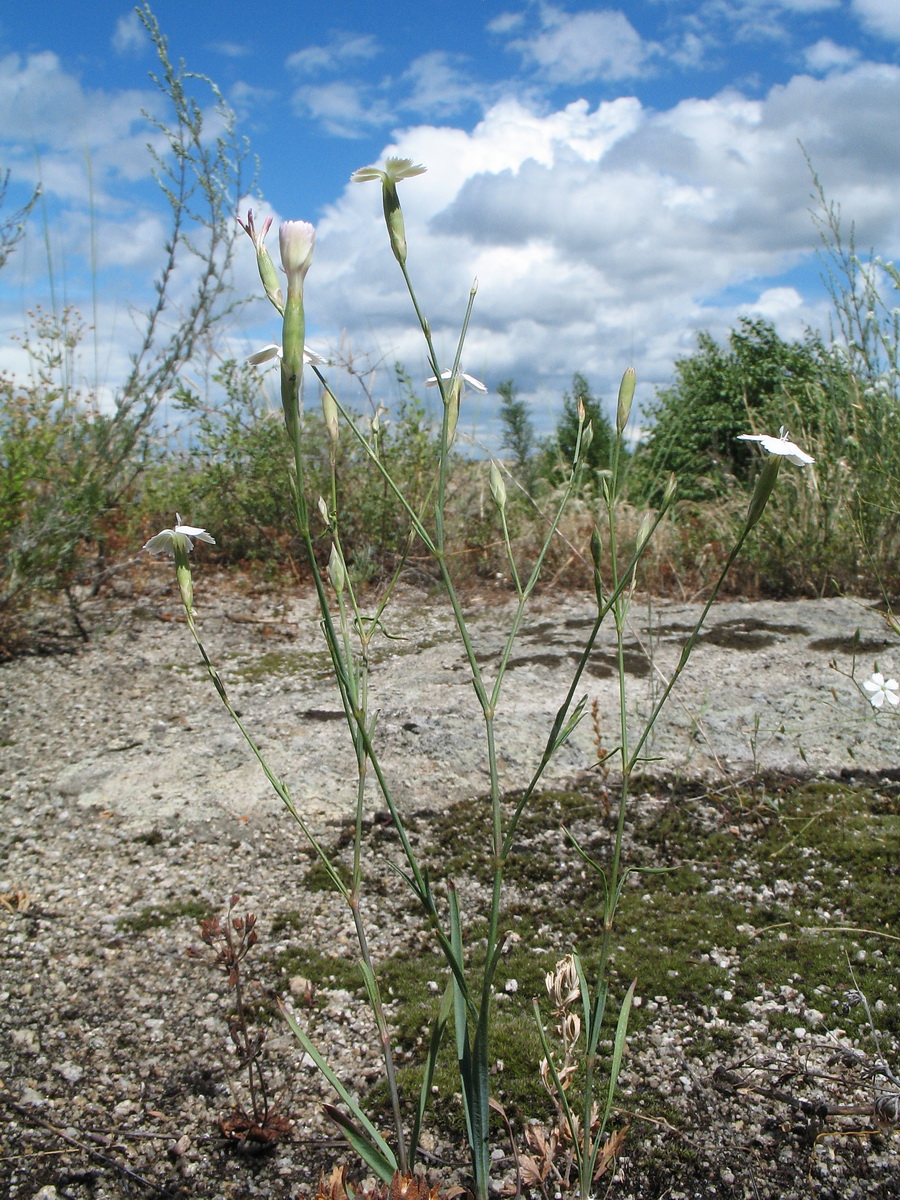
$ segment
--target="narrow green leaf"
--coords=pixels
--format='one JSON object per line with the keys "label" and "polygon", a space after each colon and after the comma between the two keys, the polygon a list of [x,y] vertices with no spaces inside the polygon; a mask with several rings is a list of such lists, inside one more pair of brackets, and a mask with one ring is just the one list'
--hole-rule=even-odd
{"label": "narrow green leaf", "polygon": [[292,1031],[317,1067],[371,1139],[371,1154],[377,1154],[386,1164],[392,1164],[387,1176],[381,1176],[389,1181],[398,1166],[393,1152],[372,1123],[361,1110],[357,1102],[340,1080],[291,1012],[279,1000],[279,1007]]}
{"label": "narrow green leaf", "polygon": [[431,1033],[416,1113],[410,1139],[410,1160],[413,1161],[416,1155],[421,1128],[431,1092],[439,1050],[450,1017],[453,1001],[454,984],[451,978],[443,994],[439,1010],[432,1025]]}
{"label": "narrow green leaf", "polygon": [[355,1124],[340,1109],[330,1104],[323,1104],[323,1111],[338,1127],[352,1148],[375,1173],[385,1182],[390,1183],[397,1170],[396,1164],[389,1161],[378,1151]]}
{"label": "narrow green leaf", "polygon": [[613,1054],[610,1071],[608,1096],[601,1127],[605,1128],[613,1104],[623,1057],[626,1045],[626,1039],[631,1007],[636,987],[637,980],[634,978],[623,1000],[618,1019],[614,1043]]}

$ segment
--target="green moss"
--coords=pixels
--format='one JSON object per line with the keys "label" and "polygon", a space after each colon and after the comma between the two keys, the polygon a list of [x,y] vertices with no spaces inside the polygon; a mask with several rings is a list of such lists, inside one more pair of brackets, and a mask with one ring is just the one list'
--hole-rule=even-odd
{"label": "green moss", "polygon": [[[335,892],[335,885],[328,872],[320,859],[316,858],[313,864],[306,873],[303,879],[303,883],[307,891],[316,892]],[[341,862],[332,860],[338,875],[345,884],[349,886],[352,878],[351,870]]]}
{"label": "green moss", "polygon": [[182,918],[188,918],[197,924],[213,915],[213,909],[205,902],[194,899],[160,905],[155,905],[144,908],[139,913],[118,919],[118,929],[138,933],[157,928],[166,928]]}
{"label": "green moss", "polygon": [[[632,1010],[629,1035],[636,1050],[658,1020],[655,997],[697,1019],[686,1032],[685,1047],[698,1061],[731,1047],[734,1026],[747,1020],[747,1003],[766,997],[771,1030],[791,1030],[802,1022],[788,1001],[797,993],[831,1020],[867,1036],[862,1010],[840,1007],[854,983],[847,959],[871,1004],[885,1000],[877,1020],[886,1033],[900,1032],[897,984],[900,944],[884,936],[900,926],[896,883],[900,868],[900,804],[896,785],[873,788],[832,781],[801,782],[769,779],[757,788],[703,796],[652,785],[652,804],[636,790],[628,810],[626,863],[637,869],[624,887],[613,933],[608,1021],[600,1052],[607,1055],[621,998],[634,977],[643,1003]],[[601,867],[609,862],[614,816],[607,815],[603,796],[582,788],[536,794],[525,810],[505,876],[507,901],[500,928],[511,932],[497,972],[491,1049],[492,1090],[513,1120],[548,1119],[552,1107],[539,1078],[541,1051],[531,1003],[537,997],[553,1040],[544,976],[569,949],[578,948],[592,982],[597,967],[604,894],[601,878],[574,850],[567,829]],[[409,831],[440,898],[450,877],[459,883],[465,915],[467,959],[473,979],[480,975],[490,877],[489,802],[481,796],[439,813],[418,813]],[[437,944],[423,932],[376,965],[378,977],[393,1029],[401,1090],[409,1103],[417,1096],[432,1026],[449,973]],[[463,1134],[452,1022],[445,1037],[434,1080],[439,1094],[428,1122],[451,1138]],[[280,970],[354,990],[365,1004],[359,969],[348,960],[294,949],[277,960]],[[624,1106],[663,1120],[678,1120],[665,1101],[634,1078]],[[392,836],[375,827],[367,849],[378,859]],[[283,914],[275,928],[304,931],[299,915]],[[691,1148],[675,1138],[671,1151],[682,1165],[690,1160]],[[320,868],[312,868],[306,886],[330,886]],[[379,1084],[367,1103],[387,1106],[385,1088]],[[518,797],[504,801],[504,819],[508,821]],[[732,1025],[707,1023],[713,1010]]]}
{"label": "green moss", "polygon": [[304,947],[291,947],[274,955],[273,963],[279,974],[289,979],[298,975],[310,980],[316,988],[356,990],[362,988],[362,978],[357,962],[345,957],[324,954],[316,950]]}

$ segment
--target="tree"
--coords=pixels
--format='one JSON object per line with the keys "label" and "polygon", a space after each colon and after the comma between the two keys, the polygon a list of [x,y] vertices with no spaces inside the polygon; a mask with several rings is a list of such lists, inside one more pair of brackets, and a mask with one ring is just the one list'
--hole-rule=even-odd
{"label": "tree", "polygon": [[534,428],[527,402],[518,397],[514,381],[510,379],[497,384],[497,392],[502,398],[500,416],[504,429],[501,448],[511,451],[514,458],[515,469],[522,486],[530,493],[533,489],[533,485],[536,472],[534,454],[536,442]]}
{"label": "tree", "polygon": [[737,329],[731,331],[726,347],[719,345],[707,331],[699,333],[697,352],[675,363],[675,383],[659,392],[646,414],[653,422],[649,436],[633,457],[631,480],[632,493],[652,504],[658,502],[671,472],[678,478],[680,495],[691,500],[726,494],[734,479],[746,484],[754,473],[754,451],[737,436],[751,430],[751,420],[763,432],[777,433],[780,424],[790,422],[798,411],[802,417],[809,406],[806,398],[813,387],[826,388],[834,377],[834,357],[817,334],[809,330],[802,341],[785,342],[770,323],[762,319],[742,318]]}
{"label": "tree", "polygon": [[603,412],[600,399],[592,395],[589,384],[584,375],[577,373],[573,375],[571,392],[564,393],[563,405],[554,436],[545,448],[546,472],[551,478],[557,481],[566,475],[571,468],[576,449],[579,426],[579,402],[584,406],[586,426],[590,422],[593,432],[593,437],[584,458],[584,464],[587,469],[586,480],[595,483],[598,471],[609,470],[614,436],[611,423]]}

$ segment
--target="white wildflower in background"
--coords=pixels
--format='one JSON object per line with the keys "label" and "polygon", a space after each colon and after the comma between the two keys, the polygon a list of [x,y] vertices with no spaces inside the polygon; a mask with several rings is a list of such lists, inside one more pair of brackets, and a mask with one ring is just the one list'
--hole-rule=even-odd
{"label": "white wildflower in background", "polygon": [[[464,392],[466,387],[482,394],[487,394],[488,390],[487,386],[479,380],[464,372],[459,372],[457,378],[462,379]],[[441,380],[448,382],[452,380],[453,376],[451,371],[448,369],[441,372]],[[432,376],[425,381],[426,387],[434,387],[438,385],[438,377]]]}
{"label": "white wildflower in background", "polygon": [[189,553],[193,548],[193,539],[215,545],[215,540],[205,529],[182,524],[181,514],[176,513],[176,524],[174,529],[165,529],[147,541],[142,548],[152,554],[165,553],[174,558],[177,539],[181,539],[185,548]]}
{"label": "white wildflower in background", "polygon": [[900,701],[900,684],[894,679],[885,680],[883,673],[877,672],[863,682],[863,687],[869,694],[869,699],[873,707],[878,709],[882,708],[886,699],[893,706],[897,706]]}
{"label": "white wildflower in background", "polygon": [[759,442],[768,453],[785,457],[790,461],[800,466],[813,464],[816,460],[790,440],[790,432],[782,425],[778,437],[764,434],[760,435],[750,434],[738,435],[738,439]]}

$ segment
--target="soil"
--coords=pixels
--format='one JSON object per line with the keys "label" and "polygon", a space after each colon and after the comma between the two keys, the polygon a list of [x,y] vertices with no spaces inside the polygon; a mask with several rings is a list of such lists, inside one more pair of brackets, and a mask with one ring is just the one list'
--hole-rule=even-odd
{"label": "soil", "polygon": [[[166,563],[139,587],[131,581],[84,611],[91,640],[65,636],[61,613],[40,617],[55,652],[26,655],[0,665],[0,925],[4,937],[0,969],[0,1109],[4,1115],[0,1186],[12,1200],[126,1196],[285,1197],[314,1191],[318,1171],[343,1155],[318,1107],[329,1092],[292,1036],[275,1021],[267,1053],[293,1127],[267,1154],[249,1154],[247,1139],[222,1137],[216,1120],[229,1106],[223,983],[184,954],[201,916],[221,911],[232,893],[268,927],[274,953],[298,941],[352,956],[352,929],[331,895],[303,884],[313,862],[307,842],[287,815],[216,695],[185,625]],[[874,671],[900,672],[900,642],[871,600],[718,603],[646,748],[645,772],[670,789],[690,783],[697,791],[770,774],[874,779],[896,777],[897,723],[871,707],[858,683]],[[198,571],[195,586],[200,634],[239,712],[315,834],[333,843],[353,816],[356,765],[311,596],[278,593],[245,580],[217,580]],[[620,1168],[611,1196],[625,1197],[888,1196],[900,1195],[891,1134],[864,1144],[832,1184],[808,1181],[809,1147],[790,1157],[783,1137],[779,1172],[768,1171],[764,1123],[796,1119],[774,1100],[737,1103],[741,1079],[714,1080],[715,1064],[692,1061],[684,1040],[697,1015],[665,1014],[665,997],[655,997],[661,1020],[652,1037],[633,1051],[632,1076],[644,1069],[668,1095],[679,1078],[679,1128],[655,1132],[684,1142],[680,1172],[656,1179]],[[421,818],[484,794],[487,782],[477,702],[447,604],[411,589],[392,604],[373,650],[369,704],[378,713],[375,740],[402,811]],[[511,657],[496,726],[504,790],[511,793],[528,783],[593,621],[591,596],[543,594],[531,605]],[[661,693],[700,610],[697,604],[634,602],[625,649],[631,738]],[[585,718],[554,760],[543,783],[583,785],[596,777],[597,748],[613,749],[618,708],[614,637],[604,626],[575,695],[588,701]],[[361,1088],[378,1077],[378,1063],[363,1007],[353,993],[320,980],[316,1027],[349,1084]],[[508,596],[470,597],[473,645],[490,681],[512,610]],[[408,912],[387,898],[374,935],[374,951],[416,942]],[[295,977],[268,982],[301,1010],[312,981]],[[366,821],[376,828],[384,810],[373,789]],[[512,1178],[512,1160],[497,1150],[498,1180]],[[753,1058],[753,1020],[735,1034]],[[741,1148],[753,1144],[758,1168],[748,1172]],[[292,928],[270,932],[288,911]],[[447,1150],[433,1143],[434,1165]]]}

